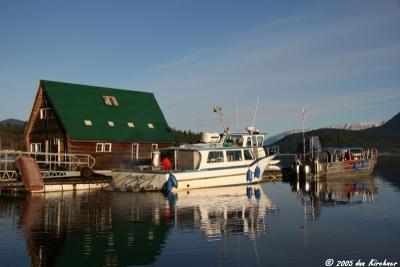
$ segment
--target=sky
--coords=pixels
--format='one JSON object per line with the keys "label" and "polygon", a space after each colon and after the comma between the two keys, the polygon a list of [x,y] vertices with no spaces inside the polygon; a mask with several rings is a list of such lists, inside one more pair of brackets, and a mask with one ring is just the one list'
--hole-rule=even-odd
{"label": "sky", "polygon": [[244,126],[251,126],[258,96],[259,102],[254,126],[269,135],[302,127],[302,108],[307,109],[305,128],[318,128],[333,124],[375,120],[388,120],[400,111],[400,1],[241,1],[237,0],[167,1],[138,0],[132,1],[36,1],[0,0],[0,120],[9,118],[28,119],[40,79],[153,92],[170,126],[179,129],[198,131],[222,131],[219,118],[212,110],[215,105],[222,106],[225,119],[231,130],[244,130]]}

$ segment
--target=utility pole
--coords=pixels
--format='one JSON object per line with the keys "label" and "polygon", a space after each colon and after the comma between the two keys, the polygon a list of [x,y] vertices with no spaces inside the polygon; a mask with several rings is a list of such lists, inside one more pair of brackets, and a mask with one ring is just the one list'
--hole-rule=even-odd
{"label": "utility pole", "polygon": [[305,160],[305,130],[304,126],[306,117],[306,112],[305,108],[303,108],[302,115],[302,126],[303,142],[303,160]]}

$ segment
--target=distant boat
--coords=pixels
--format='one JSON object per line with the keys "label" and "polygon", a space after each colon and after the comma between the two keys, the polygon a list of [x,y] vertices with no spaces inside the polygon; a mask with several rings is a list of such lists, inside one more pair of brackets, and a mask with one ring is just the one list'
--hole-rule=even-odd
{"label": "distant boat", "polygon": [[[318,175],[330,175],[328,176],[340,175],[364,173],[372,173],[372,172],[377,161],[378,154],[376,149],[366,149],[359,147],[332,147],[321,149],[319,147],[319,142],[318,137],[313,137],[310,139],[311,147],[311,155],[306,155],[305,159],[300,157],[296,159],[293,168],[296,173],[306,173],[304,174],[312,173]],[[318,143],[317,149],[314,149],[312,139],[314,143]]]}

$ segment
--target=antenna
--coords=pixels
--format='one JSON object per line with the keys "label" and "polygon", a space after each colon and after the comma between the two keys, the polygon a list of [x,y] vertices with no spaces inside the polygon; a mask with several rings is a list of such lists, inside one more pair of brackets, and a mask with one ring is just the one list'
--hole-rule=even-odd
{"label": "antenna", "polygon": [[237,100],[237,96],[235,99],[236,116],[237,132],[241,131],[240,130],[239,123],[239,114]]}
{"label": "antenna", "polygon": [[218,106],[215,106],[213,110],[216,114],[217,112],[220,117],[221,123],[223,127],[224,131],[224,135],[225,134],[228,132],[229,128],[225,126],[227,125],[225,123],[224,121],[222,112],[222,108]]}
{"label": "antenna", "polygon": [[259,100],[259,96],[258,95],[256,105],[253,118],[252,126],[254,129],[254,127],[256,116],[257,111],[258,107]]}

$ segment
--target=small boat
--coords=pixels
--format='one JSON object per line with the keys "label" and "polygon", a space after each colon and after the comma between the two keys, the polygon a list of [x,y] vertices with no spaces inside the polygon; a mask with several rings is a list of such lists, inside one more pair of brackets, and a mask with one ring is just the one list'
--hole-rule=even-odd
{"label": "small boat", "polygon": [[312,173],[319,176],[324,175],[334,176],[339,175],[341,176],[346,175],[352,175],[362,173],[372,173],[378,157],[376,149],[365,149],[361,147],[330,147],[318,151],[314,151],[304,159],[300,158],[296,159],[293,168],[296,173],[303,173],[305,174]]}

